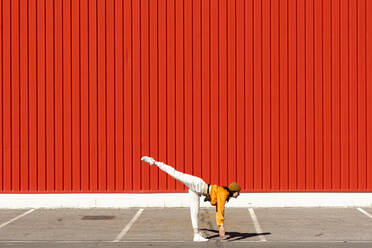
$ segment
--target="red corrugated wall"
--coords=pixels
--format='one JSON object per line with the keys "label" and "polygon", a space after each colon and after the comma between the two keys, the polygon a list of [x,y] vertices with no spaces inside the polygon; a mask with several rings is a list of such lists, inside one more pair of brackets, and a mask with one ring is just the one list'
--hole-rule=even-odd
{"label": "red corrugated wall", "polygon": [[0,189],[1,193],[20,192],[183,192],[186,188],[157,169],[140,163],[141,155],[149,155],[175,166],[178,170],[200,176],[208,183],[227,185],[231,181],[238,181],[245,192],[338,191],[372,192],[372,0],[97,0],[1,0],[0,78],[1,82],[0,93]]}

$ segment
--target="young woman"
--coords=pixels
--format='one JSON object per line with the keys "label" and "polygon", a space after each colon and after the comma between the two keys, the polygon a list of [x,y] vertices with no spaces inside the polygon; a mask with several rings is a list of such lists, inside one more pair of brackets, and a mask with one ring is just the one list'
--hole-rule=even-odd
{"label": "young woman", "polygon": [[194,241],[208,241],[208,239],[204,238],[199,231],[198,221],[200,204],[200,196],[204,195],[207,201],[210,201],[211,205],[216,207],[216,219],[217,225],[219,229],[219,234],[221,238],[225,236],[224,221],[224,208],[225,203],[229,201],[230,197],[236,198],[239,196],[241,188],[236,182],[232,182],[229,187],[223,187],[215,185],[211,185],[206,183],[200,178],[180,172],[176,170],[172,167],[161,162],[159,162],[148,156],[143,156],[141,160],[150,164],[151,165],[156,165],[157,167],[184,184],[189,188],[190,205],[190,209],[192,224],[194,231]]}

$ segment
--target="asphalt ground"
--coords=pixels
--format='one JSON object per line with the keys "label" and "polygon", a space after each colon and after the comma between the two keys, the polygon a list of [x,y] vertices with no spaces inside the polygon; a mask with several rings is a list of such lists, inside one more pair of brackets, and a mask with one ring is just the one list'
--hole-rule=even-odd
{"label": "asphalt ground", "polygon": [[193,236],[189,208],[142,208],[114,209],[0,209],[0,247],[40,248],[79,247],[89,248],[94,247],[111,248],[118,247],[212,247],[338,247],[372,247],[372,208],[230,208],[226,207],[225,214],[226,237],[222,240],[218,236],[218,231],[215,220],[215,208],[201,208],[200,217],[200,228],[205,237],[209,238],[208,242],[198,243],[192,241]]}

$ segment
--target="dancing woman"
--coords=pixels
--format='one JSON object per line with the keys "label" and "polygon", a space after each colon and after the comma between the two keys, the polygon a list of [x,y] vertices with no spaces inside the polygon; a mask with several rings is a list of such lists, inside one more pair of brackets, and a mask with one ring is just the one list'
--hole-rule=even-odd
{"label": "dancing woman", "polygon": [[156,165],[160,169],[170,175],[170,176],[186,185],[188,188],[190,203],[190,211],[192,224],[194,231],[194,241],[208,241],[208,239],[204,238],[199,231],[198,221],[200,205],[200,196],[205,196],[206,201],[210,201],[211,206],[216,206],[216,219],[217,225],[219,229],[219,235],[222,239],[225,235],[224,222],[224,213],[225,203],[228,202],[231,197],[236,198],[239,196],[241,188],[236,182],[232,182],[228,187],[224,187],[216,185],[211,185],[204,182],[201,178],[180,172],[176,170],[172,167],[162,162],[159,162],[152,158],[147,156],[143,156],[141,160],[152,165]]}

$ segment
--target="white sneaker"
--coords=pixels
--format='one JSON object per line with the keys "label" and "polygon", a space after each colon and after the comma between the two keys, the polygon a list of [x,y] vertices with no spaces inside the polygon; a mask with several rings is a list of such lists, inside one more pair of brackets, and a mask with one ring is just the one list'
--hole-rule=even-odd
{"label": "white sneaker", "polygon": [[155,164],[156,160],[151,157],[145,156],[144,155],[141,159],[141,161],[149,163],[151,165]]}
{"label": "white sneaker", "polygon": [[193,241],[200,242],[204,242],[209,240],[205,238],[201,235],[201,234],[200,232],[196,233],[194,235]]}

